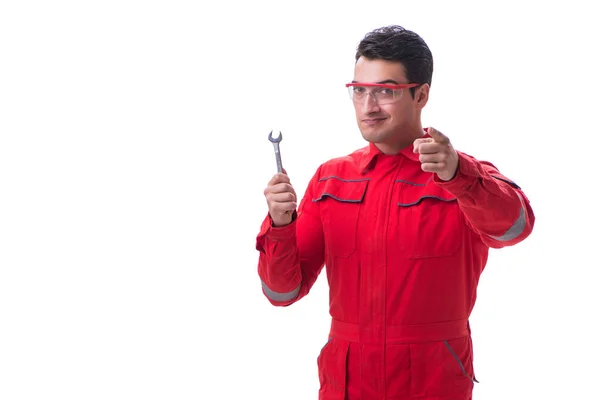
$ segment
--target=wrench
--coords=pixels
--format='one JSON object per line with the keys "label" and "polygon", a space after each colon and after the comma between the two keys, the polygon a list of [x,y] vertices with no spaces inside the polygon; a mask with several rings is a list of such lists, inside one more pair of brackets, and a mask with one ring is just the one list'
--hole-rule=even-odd
{"label": "wrench", "polygon": [[273,134],[272,136],[273,131],[271,131],[269,135],[269,141],[273,143],[275,154],[277,166],[277,169],[279,173],[283,172],[283,170],[280,151],[279,144],[281,142],[282,138],[282,134],[283,133],[279,132],[279,136],[277,138],[273,138]]}

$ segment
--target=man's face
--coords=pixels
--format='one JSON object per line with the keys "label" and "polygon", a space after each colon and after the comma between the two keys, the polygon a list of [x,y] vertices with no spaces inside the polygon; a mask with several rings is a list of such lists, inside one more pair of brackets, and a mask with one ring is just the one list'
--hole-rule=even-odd
{"label": "man's face", "polygon": [[[379,148],[385,152],[396,152],[406,145],[414,140],[415,136],[421,134],[420,111],[427,101],[427,93],[423,94],[419,92],[413,99],[408,88],[396,90],[396,97],[393,102],[386,104],[380,104],[374,96],[370,94],[353,103],[354,104],[358,126],[364,139],[373,143],[380,144]],[[399,62],[395,62],[383,60],[373,60],[360,57],[357,61],[355,66],[354,81],[361,83],[377,83],[404,84],[409,83],[403,65]],[[429,89],[421,87],[416,89]],[[376,88],[365,88],[371,90]]]}

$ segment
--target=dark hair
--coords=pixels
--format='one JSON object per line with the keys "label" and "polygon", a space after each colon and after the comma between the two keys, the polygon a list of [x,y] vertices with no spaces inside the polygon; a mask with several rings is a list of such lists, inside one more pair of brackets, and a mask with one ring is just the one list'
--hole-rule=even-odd
{"label": "dark hair", "polygon": [[[366,34],[359,44],[356,53],[355,60],[358,60],[361,56],[373,60],[380,59],[400,62],[404,67],[406,72],[406,76],[410,83],[428,84],[431,85],[433,70],[433,59],[431,51],[423,39],[417,34],[400,26],[394,25],[376,29]],[[410,88],[411,94],[414,98],[415,88]]]}

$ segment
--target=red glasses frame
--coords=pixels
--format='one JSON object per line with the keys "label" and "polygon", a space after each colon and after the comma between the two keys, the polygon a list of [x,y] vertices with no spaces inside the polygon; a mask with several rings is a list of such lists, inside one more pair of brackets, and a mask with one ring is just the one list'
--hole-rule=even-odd
{"label": "red glasses frame", "polygon": [[370,87],[377,87],[393,89],[397,89],[410,88],[415,87],[421,85],[417,83],[401,84],[395,84],[373,83],[369,83],[351,82],[353,83],[348,83],[344,86],[349,87],[353,86]]}

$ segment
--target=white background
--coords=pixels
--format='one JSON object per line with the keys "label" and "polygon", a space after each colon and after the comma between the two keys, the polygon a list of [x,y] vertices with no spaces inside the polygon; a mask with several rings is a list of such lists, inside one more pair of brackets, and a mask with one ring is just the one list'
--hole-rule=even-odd
{"label": "white background", "polygon": [[496,2],[359,1],[249,2],[121,1],[3,1],[0,6],[0,399],[317,399],[316,357],[328,334],[327,286],[324,273],[307,298],[289,308],[273,308],[262,295],[256,268],[255,238],[267,208],[262,191],[275,170],[274,154],[266,137],[271,129],[283,130],[282,159],[300,196],[319,163],[363,146],[343,84],[352,79],[355,47],[367,31],[388,24],[400,24],[419,33],[430,46],[436,60],[430,101],[423,116],[423,126],[433,126],[449,136],[457,149],[490,161],[525,190],[537,216],[533,235],[519,246],[491,251],[471,321],[475,349],[476,399],[600,399],[599,261],[598,163],[598,63],[596,18],[585,1]]}

